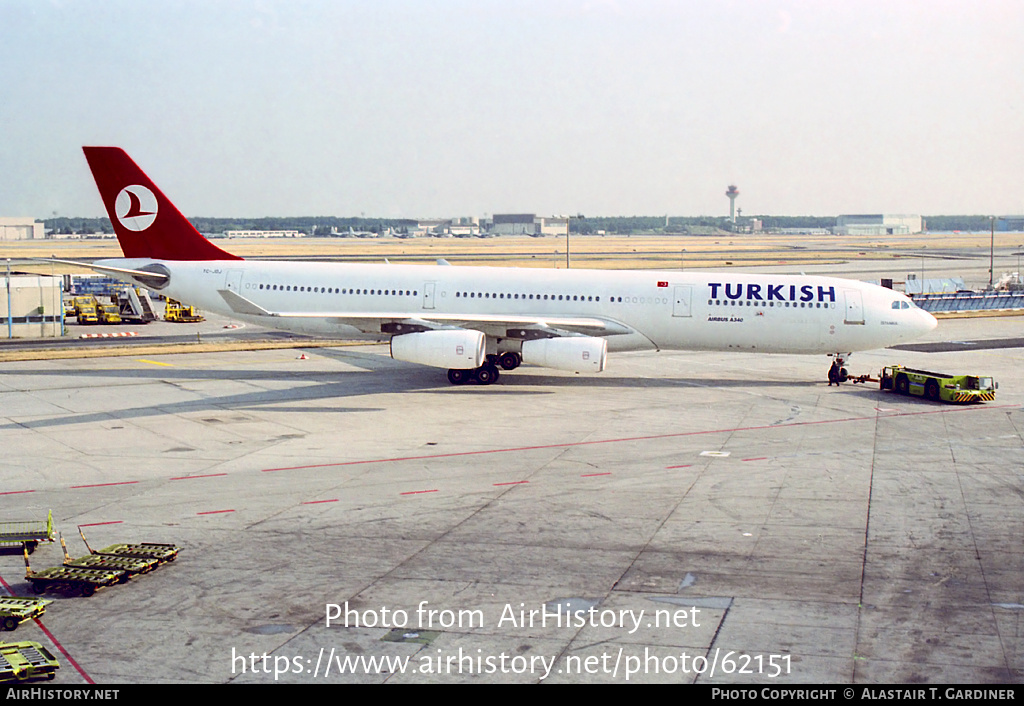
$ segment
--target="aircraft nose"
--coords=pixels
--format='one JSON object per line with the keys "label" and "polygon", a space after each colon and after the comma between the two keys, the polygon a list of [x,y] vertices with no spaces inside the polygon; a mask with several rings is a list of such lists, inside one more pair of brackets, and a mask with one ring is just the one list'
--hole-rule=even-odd
{"label": "aircraft nose", "polygon": [[919,309],[918,311],[920,323],[920,335],[934,330],[937,326],[937,320],[931,313]]}

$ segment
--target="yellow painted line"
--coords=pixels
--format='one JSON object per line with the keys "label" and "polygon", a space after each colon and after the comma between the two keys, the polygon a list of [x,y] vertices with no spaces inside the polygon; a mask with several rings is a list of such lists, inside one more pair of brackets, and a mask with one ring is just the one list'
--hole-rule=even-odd
{"label": "yellow painted line", "polygon": [[160,366],[173,367],[175,366],[173,364],[155,361],[144,359],[137,359],[138,362],[146,363]]}

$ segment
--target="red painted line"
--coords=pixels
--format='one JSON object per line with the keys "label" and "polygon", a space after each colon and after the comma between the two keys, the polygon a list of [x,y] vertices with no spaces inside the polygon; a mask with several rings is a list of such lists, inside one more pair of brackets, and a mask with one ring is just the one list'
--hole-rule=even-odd
{"label": "red painted line", "polygon": [[748,461],[754,461],[767,460],[768,457],[759,457],[755,458],[752,458],[740,459],[745,462]]}
{"label": "red painted line", "polygon": [[787,424],[767,425],[692,431],[643,436],[606,439],[532,446],[514,447],[440,454],[371,459],[266,469],[260,472],[272,472],[316,469],[382,463],[429,460],[500,453],[506,453],[579,447],[594,445],[647,441],[736,432],[784,429],[806,426],[866,421],[874,421],[899,417],[938,414],[950,414],[998,410],[1008,408],[1020,408],[1018,404],[981,406],[977,407],[947,408],[932,410],[879,415],[799,422],[792,422]]}
{"label": "red painted line", "polygon": [[440,492],[436,489],[430,489],[432,490],[409,491],[400,493],[400,495],[409,495],[418,494],[429,493]]}
{"label": "red painted line", "polygon": [[39,618],[35,618],[34,621],[55,646],[89,684],[95,684],[94,680],[91,678],[55,637],[43,624]]}
{"label": "red painted line", "polygon": [[525,484],[530,481],[522,480],[524,481],[507,482],[503,483],[498,483],[492,484],[495,486],[505,486],[521,484]]}
{"label": "red painted line", "polygon": [[236,511],[233,509],[228,509],[224,510],[212,511],[201,512],[195,513],[198,515],[221,514],[219,513],[232,513]]}
{"label": "red painted line", "polygon": [[70,486],[71,489],[89,488],[100,487],[104,487],[139,483],[139,481],[124,481],[120,482],[115,482],[95,484],[84,485],[74,486]]}
{"label": "red painted line", "polygon": [[[89,684],[96,684],[91,678],[55,637],[45,626],[38,617],[33,620],[49,639],[52,643],[63,655]],[[9,595],[14,596],[13,591],[8,583],[0,576],[0,582],[3,586]]]}
{"label": "red painted line", "polygon": [[665,468],[667,469],[675,469],[692,467],[692,464],[685,464],[687,465],[683,465],[671,466]]}
{"label": "red painted line", "polygon": [[84,527],[88,526],[89,527],[106,525],[119,524],[123,523],[123,521],[107,521],[103,522],[100,522],[85,524],[78,525],[78,527]]}
{"label": "red painted line", "polygon": [[612,473],[610,472],[604,472],[600,473],[584,474],[579,477],[592,477],[603,476],[612,475]]}
{"label": "red painted line", "polygon": [[8,495],[17,494],[28,493],[37,492],[34,490],[21,490],[19,491],[8,491],[0,492],[0,495]]}
{"label": "red painted line", "polygon": [[337,502],[340,500],[336,499],[326,499],[328,500],[308,501],[301,504],[315,504],[326,503]]}
{"label": "red painted line", "polygon": [[192,476],[180,477],[173,477],[169,480],[186,480],[206,478],[225,476],[229,474],[226,473],[217,473],[213,474],[209,474]]}

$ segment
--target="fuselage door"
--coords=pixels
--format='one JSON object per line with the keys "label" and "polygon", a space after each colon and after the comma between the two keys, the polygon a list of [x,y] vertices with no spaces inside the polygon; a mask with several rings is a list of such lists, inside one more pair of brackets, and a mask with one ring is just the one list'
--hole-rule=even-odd
{"label": "fuselage door", "polygon": [[844,324],[859,325],[865,324],[863,308],[862,292],[854,290],[845,290],[844,293],[846,310]]}
{"label": "fuselage door", "polygon": [[424,282],[423,299],[423,309],[427,309],[431,310],[435,309],[435,282]]}
{"label": "fuselage door", "polygon": [[692,297],[692,286],[688,285],[679,285],[674,287],[673,317],[692,317],[691,301]]}
{"label": "fuselage door", "polygon": [[243,270],[239,269],[229,269],[226,274],[225,288],[229,290],[238,293],[240,293],[243,274]]}

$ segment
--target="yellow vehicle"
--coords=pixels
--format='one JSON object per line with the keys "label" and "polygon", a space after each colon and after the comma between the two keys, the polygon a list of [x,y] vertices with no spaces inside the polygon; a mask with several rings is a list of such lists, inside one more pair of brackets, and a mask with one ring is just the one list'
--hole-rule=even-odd
{"label": "yellow vehicle", "polygon": [[901,395],[922,396],[930,400],[960,403],[990,401],[994,400],[998,385],[991,377],[964,375],[953,375],[908,368],[897,365],[882,368],[879,384],[881,390],[894,390]]}
{"label": "yellow vehicle", "polygon": [[118,306],[113,304],[98,304],[97,309],[97,316],[100,323],[107,324],[120,324],[122,321]]}
{"label": "yellow vehicle", "polygon": [[167,299],[165,309],[165,320],[169,322],[190,323],[201,322],[206,319],[197,313],[195,307],[185,305],[178,301],[171,299]]}
{"label": "yellow vehicle", "polygon": [[95,324],[99,323],[99,319],[97,311],[97,302],[94,296],[86,296],[82,297],[75,297],[72,301],[74,307],[75,315],[79,324]]}

